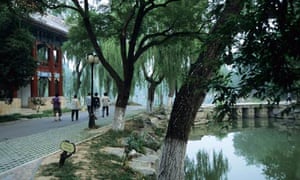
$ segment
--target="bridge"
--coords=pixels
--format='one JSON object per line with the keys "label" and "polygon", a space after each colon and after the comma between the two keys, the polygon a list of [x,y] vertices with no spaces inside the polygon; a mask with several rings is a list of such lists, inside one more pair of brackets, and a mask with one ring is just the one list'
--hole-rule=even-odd
{"label": "bridge", "polygon": [[[265,103],[239,103],[235,105],[234,105],[232,109],[234,113],[234,116],[238,119],[245,119],[266,118],[274,118],[291,119],[300,120],[300,104],[294,104],[296,103],[289,104],[281,103],[277,105],[273,105]],[[201,106],[197,114],[194,124],[202,124],[208,122],[208,121],[213,119],[215,111],[215,109],[214,111],[215,105],[205,105]],[[225,117],[225,119],[228,118],[229,117]]]}

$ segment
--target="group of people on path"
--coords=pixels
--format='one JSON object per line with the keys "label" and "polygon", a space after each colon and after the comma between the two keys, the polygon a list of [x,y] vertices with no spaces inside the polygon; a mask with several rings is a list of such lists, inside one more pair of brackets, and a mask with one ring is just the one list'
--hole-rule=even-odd
{"label": "group of people on path", "polygon": [[[88,93],[88,95],[85,100],[87,107],[88,112],[89,114],[94,113],[95,116],[99,114],[100,108],[102,103],[102,117],[109,116],[109,112],[110,98],[108,97],[108,93],[105,92],[101,98],[100,98],[96,92],[92,98],[91,93]],[[71,111],[71,121],[78,120],[79,116],[79,111],[81,108],[80,102],[76,95],[74,95],[71,101],[70,107]],[[61,117],[62,113],[61,108],[61,102],[58,94],[56,94],[54,98],[53,98],[51,102],[53,105],[53,114],[54,112],[55,121],[61,121]],[[93,102],[93,110],[92,107],[92,100]]]}
{"label": "group of people on path", "polygon": [[[91,93],[88,93],[88,96],[86,98],[86,103],[89,114],[94,113],[95,115],[99,115],[99,113],[101,105],[102,105],[102,117],[109,116],[109,110],[110,98],[109,98],[107,93],[105,92],[101,98],[98,95],[98,93],[95,93],[93,97],[91,97]],[[92,105],[93,104],[93,108]],[[93,103],[92,102],[93,100]]]}

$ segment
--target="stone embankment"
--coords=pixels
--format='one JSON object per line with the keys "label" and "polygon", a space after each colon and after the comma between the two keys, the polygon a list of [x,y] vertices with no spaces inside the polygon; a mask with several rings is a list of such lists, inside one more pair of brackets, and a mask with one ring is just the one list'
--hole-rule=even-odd
{"label": "stone embankment", "polygon": [[[127,162],[128,166],[132,168],[134,170],[146,176],[154,176],[158,173],[157,172],[159,165],[159,159],[161,155],[161,150],[159,149],[155,151],[155,150],[145,147],[145,153],[140,153],[135,150],[136,149],[131,150],[127,155],[126,153],[126,149],[127,143],[125,138],[122,143],[126,147],[105,147],[101,149],[101,151],[106,153],[115,155],[121,158],[125,156],[129,156],[126,158],[130,161]],[[150,138],[157,143],[160,144],[162,143],[164,136],[165,135],[162,136],[158,139],[155,137],[148,136],[153,133],[153,128],[158,129],[165,129],[167,126],[167,116],[163,115],[157,115],[151,116],[143,114],[142,118],[144,123],[143,128],[139,130],[140,135],[142,136],[146,134],[148,134],[147,138]]]}

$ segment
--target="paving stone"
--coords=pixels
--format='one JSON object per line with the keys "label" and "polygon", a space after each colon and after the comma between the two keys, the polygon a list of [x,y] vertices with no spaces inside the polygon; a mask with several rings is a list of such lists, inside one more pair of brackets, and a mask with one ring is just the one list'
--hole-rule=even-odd
{"label": "paving stone", "polygon": [[[43,132],[23,137],[16,138],[12,139],[7,139],[0,142],[0,180],[31,180],[33,175],[36,173],[33,171],[37,169],[42,158],[47,156],[55,152],[59,151],[59,144],[64,140],[68,140],[76,144],[85,140],[93,136],[97,135],[97,132],[91,131],[87,131],[87,121],[77,121],[76,124],[59,128],[53,129]],[[133,107],[138,111],[133,111],[127,115],[131,115],[140,112],[137,107]]]}
{"label": "paving stone", "polygon": [[24,137],[21,137],[0,142],[0,179],[6,177],[4,172],[8,171],[12,169],[39,158],[46,156],[59,150],[59,145],[62,141],[67,139],[75,143],[83,140],[91,136],[88,131],[84,131],[87,125],[85,121],[77,124],[60,128],[50,130],[45,132],[32,135]]}

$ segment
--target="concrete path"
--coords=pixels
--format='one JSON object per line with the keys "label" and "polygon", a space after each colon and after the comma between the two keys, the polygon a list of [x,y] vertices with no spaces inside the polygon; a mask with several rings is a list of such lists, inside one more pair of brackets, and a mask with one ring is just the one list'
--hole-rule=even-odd
{"label": "concrete path", "polygon": [[[28,180],[33,179],[35,172],[39,166],[41,159],[58,151],[60,142],[64,140],[68,140],[71,142],[78,143],[96,135],[98,131],[88,130],[88,116],[87,112],[80,112],[80,120],[71,122],[70,113],[64,114],[61,122],[54,122],[53,118],[40,118],[29,120],[24,120],[7,123],[0,123],[0,180]],[[141,106],[127,106],[126,117],[131,116],[144,110],[145,108]],[[109,117],[101,118],[95,123],[101,127],[111,124],[114,112],[111,108],[111,113]]]}

